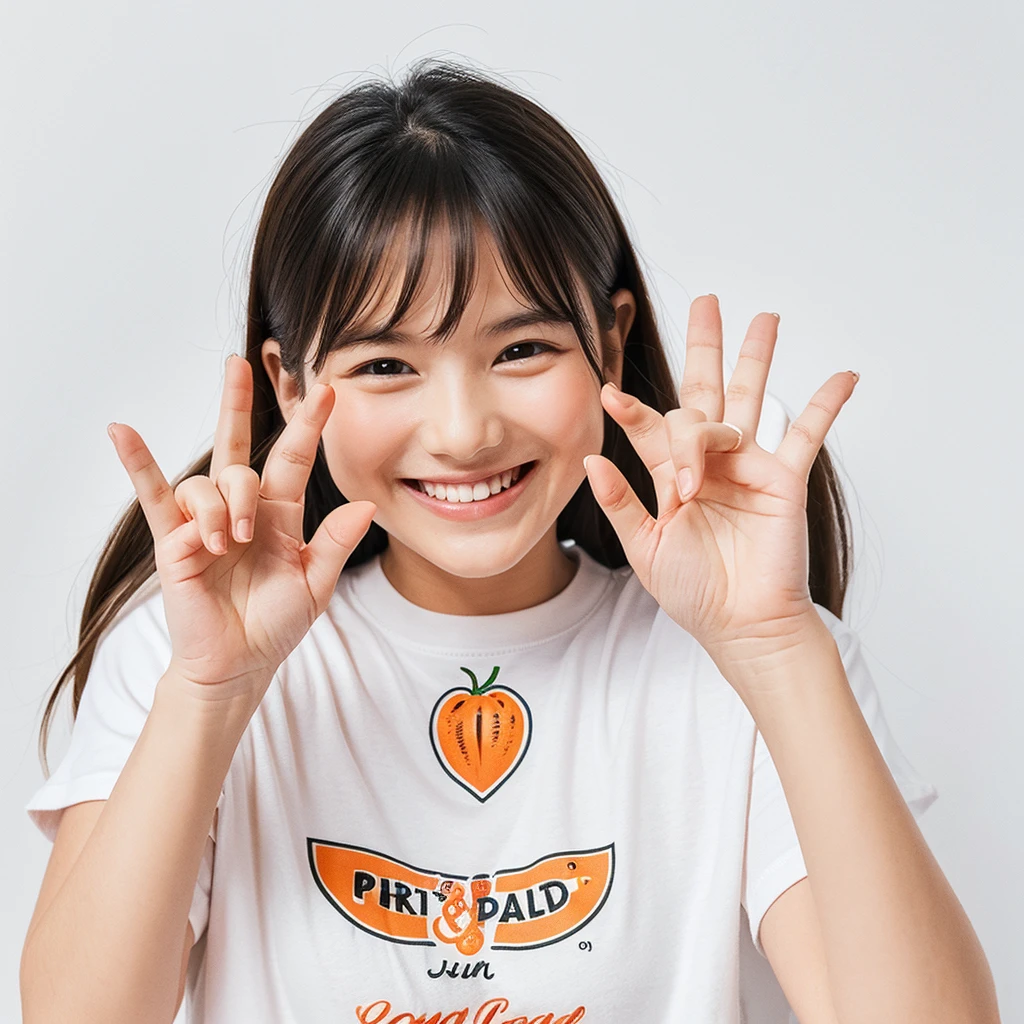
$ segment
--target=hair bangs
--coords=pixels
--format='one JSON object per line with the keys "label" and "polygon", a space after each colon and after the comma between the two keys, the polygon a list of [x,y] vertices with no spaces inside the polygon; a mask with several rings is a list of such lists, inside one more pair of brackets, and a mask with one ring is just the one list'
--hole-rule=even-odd
{"label": "hair bangs", "polygon": [[[584,260],[582,252],[574,252],[550,226],[564,219],[564,211],[546,207],[523,179],[503,163],[496,169],[490,161],[468,160],[449,137],[419,130],[409,133],[409,151],[391,165],[392,175],[367,175],[358,193],[345,204],[355,210],[375,210],[373,217],[339,216],[346,226],[337,246],[338,257],[317,328],[318,345],[312,368],[318,373],[331,352],[355,332],[368,338],[398,329],[421,290],[428,259],[445,259],[441,272],[444,314],[427,339],[441,344],[457,328],[473,291],[481,231],[491,234],[512,289],[528,307],[571,324],[594,371],[600,377],[601,365],[580,284]],[[382,295],[398,293],[387,318],[370,323]],[[399,241],[406,243],[404,266],[391,257]]]}
{"label": "hair bangs", "polygon": [[[468,184],[454,161],[446,159],[442,148],[427,149],[421,142],[418,154],[396,162],[392,180],[367,180],[364,193],[350,199],[353,208],[375,210],[373,217],[340,218],[347,226],[337,248],[337,261],[323,306],[317,333],[319,340],[313,366],[318,373],[330,352],[355,331],[369,337],[398,329],[420,292],[429,259],[444,258],[440,276],[445,294],[445,311],[429,340],[443,342],[457,327],[471,295],[475,277],[478,215]],[[397,292],[397,297],[385,320],[368,323],[380,304],[381,296]],[[404,266],[391,256],[402,241],[406,250]]]}
{"label": "hair bangs", "polygon": [[[534,307],[556,319],[564,319],[571,323],[586,357],[600,379],[602,365],[576,275],[576,265],[567,249],[542,231],[529,229],[541,227],[523,219],[504,217],[492,227],[502,259],[516,287]],[[542,210],[533,206],[530,211],[543,221]]]}

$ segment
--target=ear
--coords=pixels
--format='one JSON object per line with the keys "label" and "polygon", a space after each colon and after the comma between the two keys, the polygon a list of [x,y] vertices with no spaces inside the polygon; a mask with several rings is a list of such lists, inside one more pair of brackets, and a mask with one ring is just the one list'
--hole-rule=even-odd
{"label": "ear", "polygon": [[634,296],[629,289],[621,288],[609,297],[615,311],[615,322],[609,331],[602,332],[602,349],[604,357],[604,380],[612,382],[621,389],[624,347],[636,313],[636,304]]}
{"label": "ear", "polygon": [[269,379],[274,389],[278,404],[285,422],[289,422],[294,410],[301,401],[297,381],[284,368],[281,361],[279,344],[275,339],[271,338],[264,341],[261,350],[261,359]]}

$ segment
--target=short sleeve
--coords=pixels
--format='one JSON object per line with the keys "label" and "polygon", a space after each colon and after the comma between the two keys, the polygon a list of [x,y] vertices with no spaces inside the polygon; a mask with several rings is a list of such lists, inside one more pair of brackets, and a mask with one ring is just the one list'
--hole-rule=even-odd
{"label": "short sleeve", "polygon": [[[30,820],[53,843],[64,808],[83,801],[107,799],[142,730],[152,705],[156,686],[171,660],[171,645],[164,615],[161,591],[147,587],[132,597],[98,643],[72,728],[68,749],[55,770],[24,806]],[[211,824],[189,916],[197,939],[206,927],[216,828]]]}
{"label": "short sleeve", "polygon": [[[782,785],[767,746],[758,731],[755,739],[745,855],[742,905],[746,911],[754,947],[761,955],[765,955],[759,940],[759,927],[766,911],[782,893],[806,876],[807,872]],[[921,777],[901,751],[888,727],[873,678],[865,660],[858,635],[825,607],[814,605],[836,641],[851,688],[877,745],[912,813],[917,819],[939,797],[936,788]]]}

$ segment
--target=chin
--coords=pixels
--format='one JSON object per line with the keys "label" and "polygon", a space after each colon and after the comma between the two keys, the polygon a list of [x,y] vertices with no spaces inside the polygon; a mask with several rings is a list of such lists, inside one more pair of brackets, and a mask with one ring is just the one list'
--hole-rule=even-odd
{"label": "chin", "polygon": [[527,554],[529,548],[525,547],[512,553],[507,551],[495,551],[493,543],[485,543],[479,545],[467,544],[422,551],[421,555],[443,571],[453,576],[468,579],[481,579],[497,576],[510,570]]}
{"label": "chin", "polygon": [[422,544],[402,542],[419,556],[450,575],[466,579],[481,579],[496,576],[511,570],[526,556],[539,541],[540,536],[532,541],[511,537],[505,542],[497,541],[493,534],[487,535],[482,534],[476,538],[468,537],[455,541],[444,542],[439,539]]}

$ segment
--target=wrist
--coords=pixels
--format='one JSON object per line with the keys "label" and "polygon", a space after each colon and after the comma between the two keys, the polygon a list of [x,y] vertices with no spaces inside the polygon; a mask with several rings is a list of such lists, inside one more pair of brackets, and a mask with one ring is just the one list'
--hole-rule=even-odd
{"label": "wrist", "polygon": [[196,679],[172,660],[156,688],[162,692],[172,692],[176,697],[212,711],[220,710],[225,711],[235,707],[248,708],[254,712],[275,674],[269,670],[246,673],[220,681],[209,682]]}
{"label": "wrist", "polygon": [[837,652],[835,640],[824,621],[813,607],[810,612],[787,622],[785,630],[768,630],[708,646],[708,653],[724,677],[740,691],[776,691],[792,683],[797,684],[802,675],[794,669],[810,660],[830,657]]}
{"label": "wrist", "polygon": [[216,779],[218,788],[223,784],[236,750],[260,702],[263,690],[215,693],[216,687],[208,686],[178,675],[170,668],[158,681],[144,731],[151,730],[151,734],[164,737],[162,742],[170,763],[176,758],[179,764],[187,763],[210,779]]}

